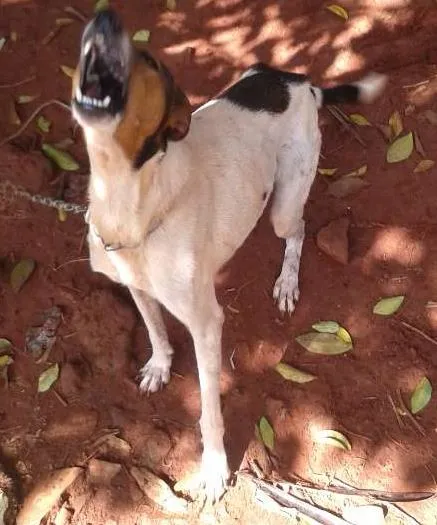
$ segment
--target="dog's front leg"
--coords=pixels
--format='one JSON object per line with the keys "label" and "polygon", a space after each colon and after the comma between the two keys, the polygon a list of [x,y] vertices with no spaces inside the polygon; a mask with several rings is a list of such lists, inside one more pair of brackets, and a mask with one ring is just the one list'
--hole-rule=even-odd
{"label": "dog's front leg", "polygon": [[201,394],[201,415],[200,422],[203,444],[201,480],[206,489],[207,497],[213,501],[218,500],[224,492],[229,476],[229,472],[226,454],[223,443],[224,427],[220,401],[221,344],[224,316],[221,308],[217,302],[214,290],[210,290],[204,297],[204,301],[195,310],[195,315],[187,324],[193,338],[198,369]]}
{"label": "dog's front leg", "polygon": [[150,359],[140,371],[142,378],[140,385],[141,390],[152,393],[158,390],[169,381],[173,350],[169,343],[166,329],[162,318],[161,309],[159,303],[145,292],[135,288],[130,287],[129,290],[142,316],[148,330],[150,340],[152,347],[152,355]]}

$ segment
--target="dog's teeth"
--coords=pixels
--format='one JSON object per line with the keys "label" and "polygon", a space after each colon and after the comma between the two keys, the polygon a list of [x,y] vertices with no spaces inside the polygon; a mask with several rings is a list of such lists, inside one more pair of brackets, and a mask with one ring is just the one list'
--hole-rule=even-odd
{"label": "dog's teeth", "polygon": [[92,44],[91,40],[88,40],[84,46],[84,50],[83,52],[85,56],[88,54],[91,48]]}
{"label": "dog's teeth", "polygon": [[106,96],[102,102],[102,106],[106,108],[107,107],[108,107],[111,101],[111,99],[109,95],[107,96]]}
{"label": "dog's teeth", "polygon": [[77,87],[76,90],[76,98],[78,102],[81,102],[82,100],[82,95],[81,91],[79,87]]}

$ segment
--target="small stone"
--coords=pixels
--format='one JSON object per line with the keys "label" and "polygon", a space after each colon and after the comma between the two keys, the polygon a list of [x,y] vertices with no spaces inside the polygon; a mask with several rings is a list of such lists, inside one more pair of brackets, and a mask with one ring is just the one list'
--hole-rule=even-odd
{"label": "small stone", "polygon": [[88,465],[88,470],[90,482],[95,485],[106,485],[110,484],[111,480],[120,472],[121,468],[120,464],[110,462],[97,459],[92,459]]}
{"label": "small stone", "polygon": [[349,255],[348,233],[349,223],[349,219],[344,217],[334,220],[320,230],[317,235],[317,245],[319,249],[338,262],[345,265],[348,263]]}

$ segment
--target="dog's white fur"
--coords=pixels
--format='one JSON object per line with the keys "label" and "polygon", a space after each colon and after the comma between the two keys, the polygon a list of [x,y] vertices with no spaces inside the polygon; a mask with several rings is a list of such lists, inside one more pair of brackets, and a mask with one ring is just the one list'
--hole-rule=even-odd
{"label": "dog's white fur", "polygon": [[[314,87],[316,97],[311,93],[309,82],[290,84],[290,105],[284,113],[252,112],[223,98],[215,99],[194,112],[189,133],[182,141],[169,143],[165,154],[158,153],[136,173],[113,138],[114,126],[94,128],[76,114],[84,129],[92,169],[89,190],[89,243],[92,268],[129,287],[130,291],[147,326],[154,353],[142,370],[141,390],[153,392],[169,380],[173,350],[169,343],[158,303],[163,305],[190,330],[193,337],[200,379],[202,412],[200,422],[203,440],[202,475],[210,495],[217,499],[224,489],[229,472],[223,441],[224,426],[220,406],[221,335],[224,316],[215,296],[214,279],[216,274],[247,238],[265,209],[268,199],[272,195],[271,221],[276,235],[285,240],[285,257],[273,292],[281,311],[292,312],[299,297],[298,275],[304,232],[303,210],[316,172],[321,144],[321,136],[318,125],[318,107],[321,102],[321,91]],[[100,236],[108,242],[121,242],[129,248],[111,252],[104,251]],[[368,103],[379,94],[381,86],[370,88],[367,81],[365,98]],[[104,164],[99,153],[103,150],[106,156]]]}

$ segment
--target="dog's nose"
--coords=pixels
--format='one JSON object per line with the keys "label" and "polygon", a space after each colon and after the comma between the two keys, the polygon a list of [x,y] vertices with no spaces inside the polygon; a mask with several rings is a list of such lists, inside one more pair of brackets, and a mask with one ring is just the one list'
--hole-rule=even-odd
{"label": "dog's nose", "polygon": [[111,9],[106,9],[99,12],[95,17],[93,23],[93,31],[98,34],[102,34],[105,38],[117,36],[121,34],[123,29],[121,21],[119,17],[116,12]]}

